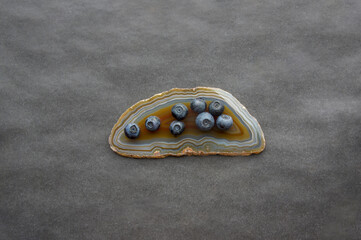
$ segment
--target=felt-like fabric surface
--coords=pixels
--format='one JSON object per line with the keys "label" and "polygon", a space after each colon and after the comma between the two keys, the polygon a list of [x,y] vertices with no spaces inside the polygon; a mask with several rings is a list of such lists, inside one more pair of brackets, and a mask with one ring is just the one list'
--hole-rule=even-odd
{"label": "felt-like fabric surface", "polygon": [[[336,1],[332,0],[311,1],[205,0],[186,1],[164,0],[78,0],[40,0],[36,1],[2,0],[0,6],[0,239],[361,239],[361,225],[361,2],[357,0]],[[266,150],[259,155],[247,157],[226,157],[222,156],[169,158],[154,160],[125,158],[117,155],[109,148],[107,136],[122,112],[138,101],[174,87],[193,87],[197,86],[219,87],[233,94],[259,121],[265,134]]]}

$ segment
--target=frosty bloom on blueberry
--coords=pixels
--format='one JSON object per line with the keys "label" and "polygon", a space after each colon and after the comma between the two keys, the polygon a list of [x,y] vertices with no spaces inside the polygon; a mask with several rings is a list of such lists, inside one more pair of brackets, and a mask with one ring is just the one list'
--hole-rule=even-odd
{"label": "frosty bloom on blueberry", "polygon": [[176,120],[171,123],[169,128],[171,133],[176,136],[181,134],[184,130],[185,128],[185,124],[182,122]]}
{"label": "frosty bloom on blueberry", "polygon": [[210,113],[214,116],[218,116],[222,114],[224,110],[224,104],[219,100],[215,100],[211,102],[209,106],[209,113]]}
{"label": "frosty bloom on blueberry", "polygon": [[125,134],[128,138],[133,139],[137,138],[138,137],[140,133],[140,129],[138,125],[134,123],[129,123],[129,125],[128,123],[124,129]]}
{"label": "frosty bloom on blueberry", "polygon": [[201,113],[205,111],[206,111],[207,104],[206,103],[204,99],[202,98],[198,98],[194,99],[191,103],[190,106],[193,111],[197,113]]}
{"label": "frosty bloom on blueberry", "polygon": [[188,112],[188,108],[183,104],[179,103],[180,104],[175,104],[172,108],[171,110],[173,117],[177,119],[178,120],[182,120],[187,116]]}
{"label": "frosty bloom on blueberry", "polygon": [[227,130],[232,127],[233,123],[233,120],[231,116],[224,114],[220,115],[217,119],[216,124],[219,129],[223,130]]}
{"label": "frosty bloom on blueberry", "polygon": [[198,115],[196,119],[196,124],[198,128],[202,131],[207,131],[211,130],[214,125],[215,122],[213,117],[210,113],[206,112],[203,112]]}
{"label": "frosty bloom on blueberry", "polygon": [[159,117],[155,116],[151,116],[147,118],[145,124],[146,128],[150,131],[155,131],[159,129],[160,125],[160,121]]}

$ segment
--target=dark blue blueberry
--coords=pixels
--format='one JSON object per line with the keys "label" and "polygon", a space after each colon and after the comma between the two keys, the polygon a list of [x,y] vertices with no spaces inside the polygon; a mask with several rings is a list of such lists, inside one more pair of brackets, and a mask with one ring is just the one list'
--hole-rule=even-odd
{"label": "dark blue blueberry", "polygon": [[209,112],[214,116],[218,116],[222,114],[224,110],[224,104],[219,100],[215,100],[211,102],[209,106]]}
{"label": "dark blue blueberry", "polygon": [[176,104],[172,107],[171,111],[173,116],[178,120],[182,120],[187,116],[188,112],[188,108],[183,104],[179,103],[180,104]]}
{"label": "dark blue blueberry", "polygon": [[195,99],[191,102],[190,107],[193,111],[197,113],[201,113],[205,111],[206,111],[207,104],[206,103],[204,99],[201,98],[197,98]]}
{"label": "dark blue blueberry", "polygon": [[181,134],[184,130],[185,128],[185,124],[182,122],[176,120],[171,123],[169,128],[171,133],[176,136]]}
{"label": "dark blue blueberry", "polygon": [[198,128],[202,131],[207,131],[211,130],[215,123],[213,116],[210,113],[206,112],[202,112],[204,113],[200,113],[196,118],[196,124]]}
{"label": "dark blue blueberry", "polygon": [[223,130],[227,130],[232,127],[233,123],[233,120],[231,116],[224,114],[220,115],[217,119],[216,124],[219,129]]}
{"label": "dark blue blueberry", "polygon": [[140,133],[140,129],[138,125],[134,123],[129,123],[129,125],[128,123],[124,129],[125,134],[128,138],[133,139],[137,138],[138,137]]}
{"label": "dark blue blueberry", "polygon": [[155,116],[151,116],[147,118],[145,124],[146,128],[150,131],[155,131],[159,129],[160,125],[160,121],[159,117]]}

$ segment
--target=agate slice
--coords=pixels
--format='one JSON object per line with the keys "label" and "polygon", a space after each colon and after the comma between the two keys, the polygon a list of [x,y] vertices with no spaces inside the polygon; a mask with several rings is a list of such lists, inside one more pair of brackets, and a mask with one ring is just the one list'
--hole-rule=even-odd
{"label": "agate slice", "polygon": [[[168,91],[157,94],[148,99],[142,100],[132,106],[123,113],[113,128],[109,137],[109,143],[112,150],[118,154],[123,156],[137,158],[162,158],[168,156],[199,155],[225,155],[232,156],[241,155],[245,156],[262,152],[265,147],[265,139],[261,128],[258,122],[236,98],[229,93],[219,88],[199,87],[195,88],[174,88]],[[207,112],[209,104],[214,100],[218,99],[224,102],[224,110],[223,114],[227,114],[233,118],[233,124],[231,128],[225,131],[220,130],[215,126],[209,131],[205,132],[198,129],[195,123],[195,120],[198,114],[191,110],[190,105],[192,100],[199,97],[203,98],[207,104]],[[181,121],[185,123],[185,130],[181,135],[175,136],[170,133],[169,128],[171,122],[175,120],[171,112],[171,107],[178,103],[182,103],[188,107],[188,114],[184,120]],[[124,132],[124,128],[129,123],[137,123],[140,129],[140,134],[138,138],[134,139],[127,138]],[[156,116],[160,118],[161,124],[158,130],[153,132],[146,129],[145,122],[149,116]]]}

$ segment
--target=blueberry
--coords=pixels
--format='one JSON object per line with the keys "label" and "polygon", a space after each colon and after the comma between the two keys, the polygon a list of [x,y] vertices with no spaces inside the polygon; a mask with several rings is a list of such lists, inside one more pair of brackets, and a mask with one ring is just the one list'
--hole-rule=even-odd
{"label": "blueberry", "polygon": [[187,116],[188,112],[188,108],[183,104],[179,103],[180,104],[176,104],[172,107],[171,111],[173,116],[178,120],[182,120]]}
{"label": "blueberry", "polygon": [[206,111],[207,104],[206,103],[204,99],[201,98],[197,98],[195,99],[191,102],[190,107],[194,112],[199,113]]}
{"label": "blueberry", "polygon": [[184,130],[185,128],[185,124],[182,122],[176,120],[171,123],[169,128],[171,133],[176,136],[181,134]]}
{"label": "blueberry", "polygon": [[160,121],[159,117],[155,116],[151,116],[147,118],[145,124],[146,128],[150,131],[155,131],[159,129],[160,125]]}
{"label": "blueberry", "polygon": [[233,120],[231,116],[224,114],[220,115],[217,119],[216,124],[219,129],[224,130],[228,130],[233,124]]}
{"label": "blueberry", "polygon": [[124,129],[125,134],[128,138],[133,139],[137,138],[138,137],[140,133],[140,129],[138,125],[134,123],[129,123],[129,125],[128,123]]}
{"label": "blueberry", "polygon": [[196,118],[196,124],[198,128],[202,131],[207,131],[211,130],[214,125],[215,122],[213,117],[210,113],[206,112],[202,112],[204,113],[200,113]]}
{"label": "blueberry", "polygon": [[222,114],[224,110],[224,104],[219,100],[215,100],[211,102],[209,106],[209,112],[214,116],[218,116]]}

